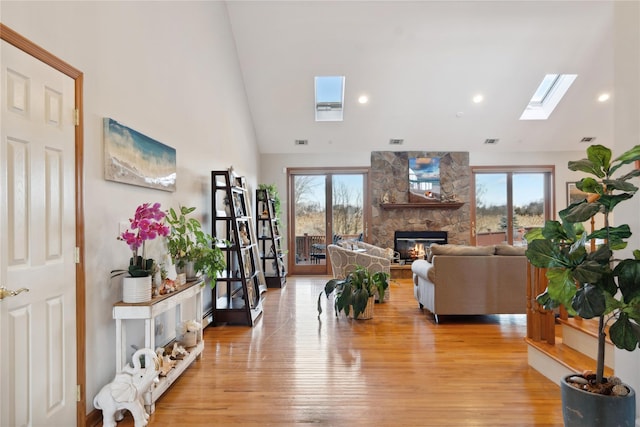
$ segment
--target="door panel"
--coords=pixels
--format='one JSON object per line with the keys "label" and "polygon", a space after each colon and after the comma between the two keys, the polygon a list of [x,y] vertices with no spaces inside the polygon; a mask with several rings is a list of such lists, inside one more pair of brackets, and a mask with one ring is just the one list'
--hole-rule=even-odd
{"label": "door panel", "polygon": [[331,176],[332,190],[332,241],[334,236],[339,236],[345,239],[360,239],[363,237],[364,217],[364,174],[335,174]]}
{"label": "door panel", "polygon": [[476,174],[475,196],[476,202],[475,229],[476,240],[475,244],[479,246],[485,246],[503,243],[507,241],[507,236],[506,223],[508,214],[507,205],[507,173],[488,173],[486,174]]}
{"label": "door panel", "polygon": [[290,271],[294,274],[322,274],[326,273],[327,215],[327,176],[323,174],[299,174],[291,176],[292,186],[292,220],[291,228],[295,237],[294,242],[294,254],[293,258],[294,264]]}
{"label": "door panel", "polygon": [[289,247],[294,249],[289,268],[290,274],[330,274],[329,261],[326,246],[334,242],[338,237],[346,239],[363,239],[365,235],[367,218],[364,208],[367,204],[367,182],[368,174],[365,169],[352,169],[294,170],[289,172],[290,208]]}
{"label": "door panel", "polygon": [[10,289],[28,288],[29,291],[0,300],[0,367],[1,385],[0,424],[10,426],[68,426],[76,424],[76,406],[75,231],[75,129],[73,121],[74,97],[74,80],[3,41],[1,46],[2,68],[2,124],[0,144],[0,225],[0,249],[0,284]]}

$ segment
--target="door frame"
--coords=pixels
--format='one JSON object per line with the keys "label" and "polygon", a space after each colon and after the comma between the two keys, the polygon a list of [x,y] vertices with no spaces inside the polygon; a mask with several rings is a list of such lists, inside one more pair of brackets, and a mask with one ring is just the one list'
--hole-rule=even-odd
{"label": "door frame", "polygon": [[79,70],[24,37],[0,22],[0,39],[12,45],[74,80],[76,117],[75,136],[75,220],[76,252],[76,281],[75,285],[76,299],[76,376],[78,388],[76,414],[76,426],[81,427],[86,426],[86,358],[85,345],[86,341],[85,320],[86,307],[85,302],[85,267],[84,214],[83,188],[84,184],[83,175],[83,73]]}
{"label": "door frame", "polygon": [[[331,175],[354,174],[361,174],[364,176],[363,203],[363,241],[369,241],[369,227],[371,222],[370,195],[369,197],[370,181],[370,167],[300,167],[298,168],[287,168],[287,247],[290,254],[295,250],[295,229],[290,225],[294,224],[294,208],[292,181],[294,175]],[[329,207],[332,203],[332,188],[327,188],[326,193],[326,210],[325,225],[327,225],[325,232],[325,238],[327,242],[331,242],[331,221],[328,216]],[[308,274],[312,275],[316,274],[327,275],[331,274],[329,253],[326,253],[324,272],[317,268],[315,268],[308,273],[296,273],[299,274]],[[295,256],[289,256],[288,259],[287,271],[291,272],[295,272]]]}

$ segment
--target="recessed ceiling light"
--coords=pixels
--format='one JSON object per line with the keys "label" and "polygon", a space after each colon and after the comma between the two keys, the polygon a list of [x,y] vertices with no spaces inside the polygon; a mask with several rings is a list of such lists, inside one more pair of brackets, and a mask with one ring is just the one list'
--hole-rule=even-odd
{"label": "recessed ceiling light", "polygon": [[603,94],[599,95],[598,100],[600,102],[604,102],[610,99],[610,97],[609,93],[601,93]]}
{"label": "recessed ceiling light", "polygon": [[358,99],[358,101],[360,104],[364,104],[368,103],[369,97],[365,95],[361,95]]}
{"label": "recessed ceiling light", "polygon": [[483,95],[479,94],[475,95],[472,99],[474,103],[479,103],[483,101]]}

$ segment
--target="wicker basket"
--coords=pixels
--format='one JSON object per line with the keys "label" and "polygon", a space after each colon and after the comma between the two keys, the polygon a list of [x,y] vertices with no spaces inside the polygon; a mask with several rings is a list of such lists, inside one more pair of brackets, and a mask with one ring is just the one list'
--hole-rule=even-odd
{"label": "wicker basket", "polygon": [[[357,320],[365,320],[373,318],[373,313],[375,302],[375,297],[371,296],[368,300],[367,304],[364,311],[358,315]],[[354,311],[352,306],[350,306],[349,317],[353,318]]]}

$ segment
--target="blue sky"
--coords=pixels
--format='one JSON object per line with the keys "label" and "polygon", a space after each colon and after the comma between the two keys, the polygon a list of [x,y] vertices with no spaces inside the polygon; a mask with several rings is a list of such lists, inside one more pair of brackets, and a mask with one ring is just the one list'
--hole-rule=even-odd
{"label": "blue sky", "polygon": [[[528,173],[524,174],[513,174],[513,180],[514,206],[524,206],[535,201],[543,200],[544,196],[543,179],[543,174]],[[488,206],[500,206],[506,204],[506,174],[502,173],[494,174],[476,174],[476,185],[483,185],[487,190],[482,197],[484,202]]]}
{"label": "blue sky", "polygon": [[342,76],[323,76],[316,78],[316,98],[317,102],[342,102]]}

